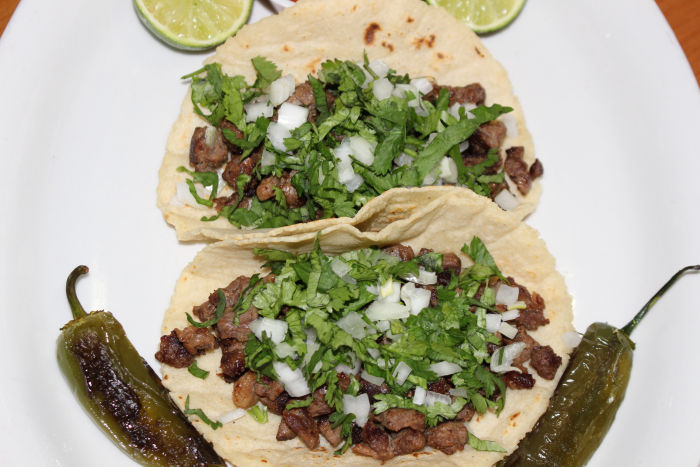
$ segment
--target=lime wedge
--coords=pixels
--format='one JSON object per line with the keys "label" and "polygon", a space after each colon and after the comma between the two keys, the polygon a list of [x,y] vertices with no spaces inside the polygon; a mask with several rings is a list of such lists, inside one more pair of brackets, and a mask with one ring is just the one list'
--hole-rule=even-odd
{"label": "lime wedge", "polygon": [[139,18],[150,31],[157,37],[175,48],[187,50],[201,50],[213,47],[223,42],[244,25],[250,16],[253,0],[133,0]]}
{"label": "lime wedge", "polygon": [[426,0],[431,4],[440,6],[444,8],[458,19],[466,23],[475,32],[479,34],[493,32],[504,27],[514,20],[521,10],[526,0]]}

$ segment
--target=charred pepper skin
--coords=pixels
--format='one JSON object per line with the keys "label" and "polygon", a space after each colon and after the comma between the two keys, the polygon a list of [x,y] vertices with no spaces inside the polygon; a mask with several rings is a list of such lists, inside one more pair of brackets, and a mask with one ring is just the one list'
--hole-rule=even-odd
{"label": "charred pepper skin", "polygon": [[653,305],[685,271],[700,271],[700,265],[685,267],[679,271],[649,300],[635,317],[624,328],[619,329],[606,323],[594,323],[589,326],[569,362],[543,416],[521,442],[515,451],[495,466],[500,467],[525,466],[545,466],[568,467],[581,466],[587,463],[599,446],[614,420],[617,411],[624,397],[630,377],[633,359],[634,344],[629,335]]}
{"label": "charred pepper skin", "polygon": [[102,311],[86,313],[78,301],[75,291],[75,284],[79,276],[88,272],[87,266],[79,266],[69,276],[66,283],[66,292],[74,319],[63,327],[57,343],[57,357],[59,365],[72,390],[89,415],[119,448],[140,464],[158,466],[225,466],[224,462],[189,422],[172,401],[157,375],[141,357],[127,338],[122,327],[111,313]]}

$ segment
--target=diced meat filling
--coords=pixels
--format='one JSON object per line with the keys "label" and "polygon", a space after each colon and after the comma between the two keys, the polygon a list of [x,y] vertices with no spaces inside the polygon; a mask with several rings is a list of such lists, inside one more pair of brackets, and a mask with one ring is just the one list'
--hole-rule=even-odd
{"label": "diced meat filling", "polygon": [[438,449],[448,455],[463,450],[468,438],[468,432],[466,426],[460,422],[446,422],[429,429],[426,432],[428,446]]}
{"label": "diced meat filling", "polygon": [[506,173],[515,184],[521,194],[525,195],[529,193],[531,186],[533,180],[542,174],[542,166],[538,159],[529,169],[527,163],[523,160],[524,152],[522,145],[505,150],[507,155],[504,164],[504,170]]}
{"label": "diced meat filling", "polygon": [[467,150],[470,157],[465,159],[466,165],[473,165],[473,162],[468,160],[486,156],[489,151],[493,149],[499,149],[505,139],[507,130],[505,124],[498,120],[494,120],[481,125],[472,135],[469,139],[469,146]]}
{"label": "diced meat filling", "polygon": [[281,419],[276,437],[277,441],[285,441],[293,439],[297,436],[296,435],[293,430],[289,427],[283,419]]}
{"label": "diced meat filling", "polygon": [[223,165],[228,159],[228,150],[220,130],[215,128],[197,127],[194,131],[190,145],[190,155],[189,153],[190,164],[194,167],[196,172],[203,172],[215,170]]}
{"label": "diced meat filling", "polygon": [[328,416],[325,415],[318,418],[318,424],[319,431],[329,443],[331,446],[336,447],[342,442],[341,432],[342,430],[342,425],[332,429],[332,425],[329,420]]}
{"label": "diced meat filling", "polygon": [[384,252],[390,255],[400,258],[401,261],[409,261],[415,257],[413,249],[407,245],[398,244],[392,246],[383,248]]}
{"label": "diced meat filling", "polygon": [[247,371],[245,361],[245,343],[231,339],[224,344],[222,344],[222,354],[220,366],[222,372],[221,376],[228,382],[233,382],[243,375]]}
{"label": "diced meat filling", "polygon": [[284,410],[282,416],[285,422],[289,427],[304,443],[311,450],[316,449],[320,443],[319,430],[315,420],[312,418],[304,408],[295,408],[290,410]]}
{"label": "diced meat filling", "polygon": [[174,329],[178,339],[189,353],[193,355],[200,355],[216,347],[216,339],[209,329],[204,328],[200,328],[190,325],[182,330],[178,329]]}
{"label": "diced meat filling", "polygon": [[257,403],[259,397],[255,393],[254,388],[257,377],[255,373],[251,371],[248,371],[235,382],[233,392],[233,401],[236,406],[240,408],[247,409],[251,407]]}
{"label": "diced meat filling", "polygon": [[391,408],[376,417],[379,422],[388,429],[392,431],[397,432],[405,428],[410,428],[414,430],[421,431],[425,429],[426,418],[424,414],[412,409],[395,408]]}
{"label": "diced meat filling", "polygon": [[173,330],[170,334],[161,336],[159,350],[155,353],[155,358],[162,363],[167,364],[176,368],[182,368],[190,366],[194,360],[193,355],[189,353],[177,337],[176,330]]}
{"label": "diced meat filling", "polygon": [[257,185],[257,179],[253,174],[254,169],[259,162],[262,156],[262,148],[255,151],[245,158],[241,160],[241,156],[234,156],[226,165],[223,172],[222,177],[231,187],[237,187],[237,183],[239,175],[247,175],[251,177],[244,187],[244,193],[248,195],[252,195]]}
{"label": "diced meat filling", "polygon": [[288,208],[296,208],[302,206],[304,202],[303,198],[300,198],[296,189],[292,183],[292,178],[295,172],[287,172],[281,177],[269,176],[261,180],[256,190],[256,195],[261,202],[275,197],[275,187],[281,190],[284,196]]}
{"label": "diced meat filling", "polygon": [[512,389],[529,389],[533,387],[535,382],[533,376],[528,373],[523,373],[516,371],[510,371],[503,374],[501,378],[506,385],[507,388]]}
{"label": "diced meat filling", "polygon": [[418,431],[408,428],[406,428],[398,432],[392,439],[392,451],[394,456],[407,454],[418,451],[424,448],[426,444],[426,438],[422,430]]}
{"label": "diced meat filling", "polygon": [[540,376],[551,381],[554,377],[558,369],[562,362],[562,358],[557,355],[549,345],[543,346],[537,345],[533,347],[531,354],[530,364]]}

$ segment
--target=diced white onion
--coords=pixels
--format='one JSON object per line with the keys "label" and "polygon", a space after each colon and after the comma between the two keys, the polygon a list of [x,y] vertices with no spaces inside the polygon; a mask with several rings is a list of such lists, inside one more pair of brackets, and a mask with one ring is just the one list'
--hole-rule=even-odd
{"label": "diced white onion", "polygon": [[422,183],[423,186],[435,185],[439,177],[438,170],[439,172],[439,167],[435,167],[426,175],[425,176]]}
{"label": "diced white onion", "polygon": [[431,406],[438,402],[448,405],[452,404],[451,403],[451,396],[431,391],[427,391],[425,399],[425,406]]}
{"label": "diced white onion", "polygon": [[519,200],[511,193],[506,189],[499,192],[493,200],[504,210],[509,211],[515,209],[519,204]]}
{"label": "diced white onion", "polygon": [[249,324],[249,327],[258,339],[262,339],[262,333],[266,332],[267,336],[271,339],[273,343],[278,344],[284,340],[288,329],[288,325],[286,321],[260,317]]}
{"label": "diced white onion", "polygon": [[415,78],[410,81],[411,86],[412,85],[423,95],[430,93],[433,89],[433,83],[428,79],[423,77],[421,78]]}
{"label": "diced white onion", "polygon": [[307,352],[304,357],[303,363],[308,364],[314,353],[320,348],[320,344],[314,341],[310,343],[308,339],[307,340],[306,344],[307,348]]}
{"label": "diced white onion", "polygon": [[287,149],[284,143],[284,138],[290,138],[291,134],[289,128],[283,126],[278,123],[271,121],[267,129],[267,136],[274,148],[285,153]]}
{"label": "diced white onion", "polygon": [[434,372],[438,377],[450,375],[461,371],[461,367],[457,364],[450,362],[445,361],[441,361],[430,365],[430,370]]}
{"label": "diced white onion", "polygon": [[312,370],[312,373],[317,373],[322,369],[323,363],[322,361],[318,361]]}
{"label": "diced white onion", "polygon": [[502,313],[500,318],[504,321],[509,321],[517,318],[520,316],[520,312],[518,309],[514,309]]}
{"label": "diced white onion", "polygon": [[563,343],[570,348],[574,348],[578,346],[582,339],[582,335],[574,331],[569,331],[561,335]]}
{"label": "diced white onion", "polygon": [[295,89],[295,79],[290,73],[276,80],[271,83],[269,89],[270,102],[275,106],[279,105],[288,99],[293,93]]}
{"label": "diced white onion", "polygon": [[355,397],[351,395],[345,394],[343,396],[343,413],[347,415],[351,413],[355,415],[355,422],[359,427],[364,427],[368,419],[370,408],[370,404],[368,395],[365,392]]}
{"label": "diced white onion", "polygon": [[428,307],[430,303],[431,293],[428,289],[421,288],[417,288],[413,282],[407,282],[402,286],[400,295],[401,299],[406,305],[410,307],[410,312],[413,316],[419,314],[423,309]]}
{"label": "diced white onion", "polygon": [[392,374],[398,384],[401,385],[404,383],[412,371],[412,368],[401,360],[394,370]]}
{"label": "diced white onion", "polygon": [[495,296],[496,304],[502,304],[508,306],[512,305],[517,301],[519,294],[519,288],[501,283],[498,288]]}
{"label": "diced white onion", "polygon": [[492,313],[487,313],[485,316],[486,320],[486,324],[485,328],[488,332],[493,333],[497,332],[501,324],[502,320],[502,316],[498,314]]}
{"label": "diced white onion", "polygon": [[398,167],[406,166],[410,166],[414,163],[414,158],[402,152],[394,161],[395,165]]}
{"label": "diced white onion", "polygon": [[348,274],[351,270],[351,267],[346,263],[337,257],[335,257],[331,260],[330,265],[331,269],[338,277],[342,278]]}
{"label": "diced white onion", "polygon": [[377,377],[370,374],[363,370],[361,374],[361,378],[373,384],[378,386],[384,383],[385,379],[381,377]]}
{"label": "diced white onion", "polygon": [[381,331],[384,332],[385,332],[389,330],[390,328],[390,322],[386,320],[381,320],[376,323],[377,328]]}
{"label": "diced white onion", "polygon": [[285,102],[279,107],[277,123],[291,130],[292,130],[300,126],[306,122],[309,112],[309,108]]}
{"label": "diced white onion", "polygon": [[375,359],[379,358],[380,357],[381,353],[378,349],[374,348],[367,348],[367,352]]}
{"label": "diced white onion", "polygon": [[406,94],[410,92],[416,97],[413,98],[418,98],[419,94],[418,89],[414,86],[410,84],[403,84],[401,83],[396,85],[394,90],[393,95],[397,97],[402,98],[406,97]]}
{"label": "diced white onion", "polygon": [[[170,203],[177,206],[181,206],[185,205],[200,209],[207,209],[205,206],[198,204],[190,192],[188,184],[184,181],[176,183],[176,192]],[[198,184],[194,184],[196,191],[201,198],[208,198],[212,194],[210,190]]]}
{"label": "diced white onion", "polygon": [[217,417],[217,421],[223,424],[229,423],[245,416],[246,414],[246,410],[241,408],[236,408],[236,409],[226,412]]}
{"label": "diced white onion", "polygon": [[274,110],[272,106],[269,102],[252,102],[244,105],[246,115],[245,122],[255,122],[260,116],[264,117],[269,118],[273,116]]}
{"label": "diced white onion", "polygon": [[499,327],[499,332],[506,337],[510,339],[513,339],[516,335],[518,331],[517,328],[505,322],[502,322]]}
{"label": "diced white onion", "polygon": [[368,292],[374,295],[379,296],[379,287],[376,285],[367,285],[365,288]]}
{"label": "diced white onion", "polygon": [[515,369],[511,365],[515,358],[517,358],[527,345],[523,342],[515,342],[504,347],[496,349],[492,354],[490,368],[492,372],[497,373],[510,371]]}
{"label": "diced white onion", "polygon": [[301,397],[310,393],[311,392],[308,385],[303,376],[301,369],[292,370],[286,363],[278,361],[273,361],[273,367],[281,382],[291,397]]}
{"label": "diced white onion", "polygon": [[450,388],[448,392],[449,392],[450,395],[458,397],[467,398],[468,396],[467,392],[465,388]]}
{"label": "diced white onion", "polygon": [[345,364],[340,364],[335,367],[335,371],[337,372],[341,372],[349,375],[354,373],[354,369]]}
{"label": "diced white onion", "polygon": [[417,405],[422,405],[424,404],[426,399],[427,393],[426,389],[423,388],[419,386],[417,386],[414,392],[413,403]]}
{"label": "diced white onion", "polygon": [[506,133],[508,137],[517,138],[518,134],[518,125],[516,120],[514,116],[510,114],[504,114],[499,117],[499,120],[505,125],[506,129]]}
{"label": "diced white onion", "polygon": [[364,180],[359,174],[353,173],[351,178],[346,182],[345,183],[346,189],[347,189],[349,193],[354,193],[364,182]]}
{"label": "diced white onion", "polygon": [[381,60],[377,59],[369,62],[369,68],[380,78],[386,77],[389,71],[389,66]]}
{"label": "diced white onion", "polygon": [[359,161],[366,165],[371,165],[374,160],[374,150],[377,143],[373,143],[358,135],[352,135],[348,139],[352,155]]}
{"label": "diced white onion", "polygon": [[286,342],[279,342],[275,347],[275,352],[278,357],[281,358],[291,357],[293,359],[297,359],[297,354],[295,348]]}
{"label": "diced white onion", "polygon": [[525,309],[527,306],[524,301],[516,301],[516,302],[508,306],[508,310],[518,310]]}
{"label": "diced white onion", "polygon": [[400,296],[401,286],[400,282],[389,280],[380,286],[380,299],[385,302],[394,303],[398,303]]}
{"label": "diced white onion", "polygon": [[362,318],[358,313],[353,311],[349,313],[345,316],[338,320],[336,323],[341,329],[347,332],[352,336],[357,339],[361,339],[365,337],[366,333],[365,329],[367,325]]}
{"label": "diced white onion", "polygon": [[374,81],[372,85],[372,91],[375,97],[380,101],[388,98],[392,95],[394,88],[393,84],[386,78],[381,78]]}
{"label": "diced white onion", "polygon": [[462,153],[468,149],[469,147],[469,142],[470,141],[466,140],[461,143],[460,142],[459,149],[460,153]]}
{"label": "diced white onion", "polygon": [[266,149],[264,149],[261,156],[261,159],[260,163],[261,167],[263,167],[275,165],[276,161],[276,157],[274,153],[271,152]]}
{"label": "diced white onion", "polygon": [[437,274],[434,272],[426,270],[422,268],[419,268],[419,275],[417,279],[417,282],[422,285],[432,285],[437,283]]}
{"label": "diced white onion", "polygon": [[409,307],[402,304],[376,300],[371,303],[366,312],[366,317],[372,321],[389,320],[407,318],[410,314]]}
{"label": "diced white onion", "polygon": [[441,160],[440,165],[440,169],[441,177],[445,182],[450,183],[457,183],[457,179],[458,175],[457,168],[455,161],[450,157],[445,156]]}

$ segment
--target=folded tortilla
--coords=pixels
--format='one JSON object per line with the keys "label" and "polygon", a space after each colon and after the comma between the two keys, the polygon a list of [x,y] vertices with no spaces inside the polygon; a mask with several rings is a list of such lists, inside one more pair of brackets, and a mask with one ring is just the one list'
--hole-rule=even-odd
{"label": "folded tortilla", "polygon": [[[533,292],[539,293],[545,301],[545,315],[551,323],[530,333],[542,345],[550,345],[563,361],[553,381],[543,380],[532,370],[536,383],[531,390],[508,390],[504,409],[498,417],[492,413],[475,417],[467,425],[469,430],[482,439],[496,441],[511,453],[544,411],[569,358],[570,350],[561,337],[572,329],[572,303],[563,278],[555,269],[555,262],[537,231],[519,221],[516,217],[499,209],[494,203],[467,190],[453,191],[413,209],[410,217],[390,223],[378,232],[364,232],[347,223],[335,224],[324,230],[318,238],[325,253],[339,253],[372,245],[408,244],[417,251],[424,246],[440,252],[456,252],[475,235],[481,238],[504,275],[510,276]],[[163,323],[162,334],[168,334],[175,328],[188,326],[185,313],[205,301],[212,291],[227,284],[238,276],[261,272],[262,261],[253,255],[251,247],[280,248],[296,252],[310,251],[316,237],[316,233],[303,233],[298,235],[249,240],[244,246],[228,239],[205,247],[181,274]],[[195,416],[190,420],[213,444],[219,454],[237,466],[262,465],[380,465],[379,461],[348,452],[342,456],[333,456],[334,449],[323,441],[320,449],[310,452],[299,439],[280,442],[275,439],[280,417],[270,413],[268,424],[259,424],[247,415],[214,431]],[[189,394],[191,407],[200,408],[213,419],[234,409],[231,386],[215,375],[219,369],[221,353],[218,349],[197,359],[198,366],[212,372],[206,380],[195,378],[186,370],[163,365],[163,382],[181,408]],[[503,454],[475,451],[467,445],[464,450],[450,456],[429,448],[424,452],[392,458],[385,465],[405,465],[490,466],[501,458]],[[392,204],[392,197],[375,217],[389,217],[402,203]],[[470,259],[459,253],[464,266],[472,264]]]}
{"label": "folded tortilla", "polygon": [[[510,114],[517,127],[517,132],[509,132],[502,147],[524,146],[524,162],[531,166],[535,159],[533,143],[526,126],[522,110],[503,67],[494,59],[474,33],[440,7],[430,6],[419,0],[300,0],[294,7],[245,27],[220,47],[205,63],[220,62],[225,74],[243,76],[251,83],[255,75],[250,59],[262,55],[275,63],[285,74],[292,73],[298,83],[305,81],[308,74],[315,74],[324,60],[336,58],[360,62],[366,52],[370,60],[380,59],[401,74],[406,73],[413,77],[432,77],[440,85],[462,86],[478,81],[486,91],[486,106],[496,103],[514,108]],[[416,189],[393,189],[368,202],[353,218],[333,218],[271,229],[241,230],[222,218],[212,222],[201,222],[200,217],[216,214],[212,208],[186,206],[173,201],[178,183],[186,179],[186,174],[176,172],[177,166],[188,166],[190,139],[195,128],[206,124],[195,112],[188,92],[167,142],[166,153],[159,173],[158,204],[167,222],[174,226],[179,240],[244,239],[250,237],[281,236],[313,232],[339,224],[354,225],[364,231],[379,231],[384,225],[367,224],[367,219],[384,204],[383,198],[415,196]],[[534,210],[541,192],[539,181],[535,180],[528,195],[523,197],[508,180],[520,204],[511,212],[521,220]],[[424,187],[427,198],[437,196],[445,190],[460,191],[468,188]]]}

